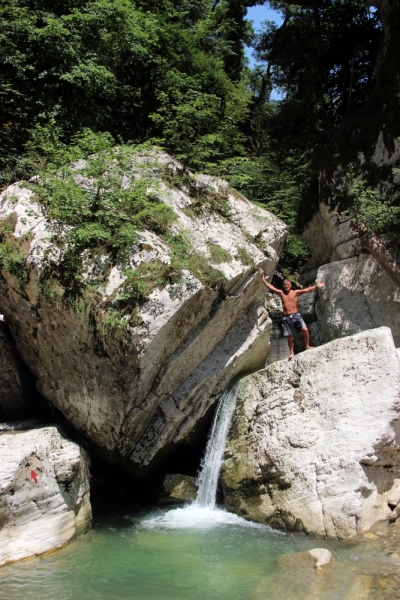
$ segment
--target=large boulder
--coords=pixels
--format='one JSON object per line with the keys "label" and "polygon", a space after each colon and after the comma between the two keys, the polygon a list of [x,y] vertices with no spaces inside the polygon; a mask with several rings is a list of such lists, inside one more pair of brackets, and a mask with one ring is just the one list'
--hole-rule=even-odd
{"label": "large boulder", "polygon": [[[68,230],[50,220],[43,206],[38,204],[33,191],[21,185],[13,185],[0,195],[0,219],[16,222],[11,239],[26,253],[25,268],[29,269],[27,284],[22,285],[15,274],[4,270],[0,278],[0,308],[6,316],[21,356],[37,379],[38,390],[59,409],[94,445],[106,460],[123,462],[134,474],[144,475],[181,443],[191,443],[192,437],[229,381],[239,373],[263,366],[269,345],[270,320],[264,305],[265,289],[257,273],[257,265],[272,275],[286,236],[286,226],[270,213],[253,205],[223,181],[204,176],[192,177],[191,185],[224,203],[224,216],[214,209],[199,210],[198,198],[191,196],[189,188],[168,186],[161,178],[154,183],[159,198],[175,211],[176,219],[169,230],[175,235],[183,234],[188,245],[187,257],[194,253],[211,268],[218,270],[225,281],[214,285],[203,284],[190,270],[190,265],[181,272],[179,281],[156,288],[128,315],[124,324],[107,335],[95,331],[85,309],[78,311],[45,290],[40,280],[51,259],[54,266],[62,252],[55,242],[68,234]],[[162,238],[151,231],[140,231],[123,264],[114,263],[111,256],[85,254],[83,271],[76,274],[90,286],[89,313],[100,314],[105,306],[117,306],[128,273],[146,263],[168,265],[171,261],[171,248],[166,237]],[[154,163],[177,169],[177,163],[166,154],[154,152],[151,156],[151,167],[146,176],[155,177]],[[150,157],[137,155],[130,172],[122,179],[125,187],[140,174]],[[86,161],[78,161],[74,168],[77,184],[90,188],[90,181],[80,174]]]}
{"label": "large boulder", "polygon": [[63,546],[75,537],[88,529],[91,524],[91,509],[89,491],[89,477],[88,460],[84,452],[74,443],[63,438],[55,427],[43,427],[27,431],[15,431],[0,434],[0,565],[50,551]]}
{"label": "large boulder", "polygon": [[280,361],[242,380],[239,391],[237,408],[230,430],[223,466],[223,482],[227,508],[244,516],[286,530],[304,531],[319,537],[346,540],[368,531],[376,522],[397,519],[400,496],[400,449],[398,443],[400,431],[400,361],[389,329],[382,327],[329,343],[319,348],[300,354],[291,361]]}

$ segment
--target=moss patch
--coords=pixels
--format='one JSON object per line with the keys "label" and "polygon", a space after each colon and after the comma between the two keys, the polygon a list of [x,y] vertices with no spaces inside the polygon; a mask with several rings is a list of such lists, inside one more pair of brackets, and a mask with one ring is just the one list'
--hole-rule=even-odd
{"label": "moss patch", "polygon": [[212,264],[220,264],[225,262],[229,262],[232,260],[232,256],[225,250],[219,245],[209,242],[207,244],[210,255]]}

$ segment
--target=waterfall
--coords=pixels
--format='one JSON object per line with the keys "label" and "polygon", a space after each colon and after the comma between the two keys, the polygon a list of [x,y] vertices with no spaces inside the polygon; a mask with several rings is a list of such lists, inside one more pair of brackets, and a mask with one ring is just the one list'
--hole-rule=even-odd
{"label": "waterfall", "polygon": [[198,491],[194,504],[200,507],[215,509],[218,478],[220,469],[228,431],[235,407],[238,390],[238,385],[235,386],[224,392],[219,400],[208,441],[204,458],[202,462],[202,467],[198,479]]}

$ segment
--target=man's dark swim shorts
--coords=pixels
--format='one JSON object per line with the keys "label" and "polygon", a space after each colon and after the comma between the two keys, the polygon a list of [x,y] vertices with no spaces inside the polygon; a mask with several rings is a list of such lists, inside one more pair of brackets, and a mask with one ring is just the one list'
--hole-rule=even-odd
{"label": "man's dark swim shorts", "polygon": [[306,328],[306,325],[301,315],[297,312],[283,317],[283,335],[286,337],[294,334],[295,330],[299,332],[304,328]]}

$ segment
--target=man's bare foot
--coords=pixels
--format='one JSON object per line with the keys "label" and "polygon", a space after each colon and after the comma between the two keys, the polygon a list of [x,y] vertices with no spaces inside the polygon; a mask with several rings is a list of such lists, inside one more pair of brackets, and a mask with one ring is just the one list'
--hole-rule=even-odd
{"label": "man's bare foot", "polygon": [[288,358],[288,360],[292,360],[293,359],[295,355],[294,354],[290,354]]}
{"label": "man's bare foot", "polygon": [[306,345],[306,350],[312,349],[316,348],[315,347],[308,345],[307,347]]}

